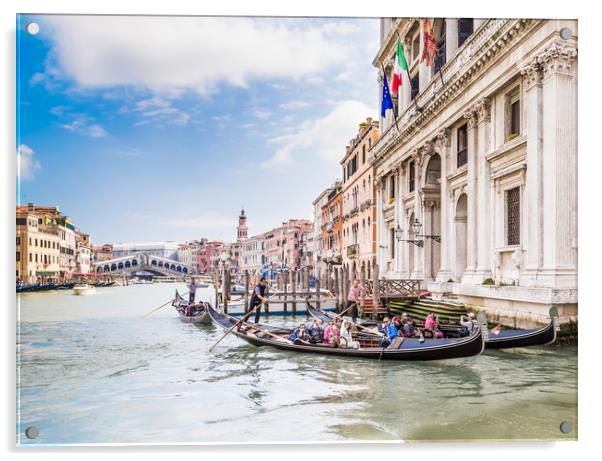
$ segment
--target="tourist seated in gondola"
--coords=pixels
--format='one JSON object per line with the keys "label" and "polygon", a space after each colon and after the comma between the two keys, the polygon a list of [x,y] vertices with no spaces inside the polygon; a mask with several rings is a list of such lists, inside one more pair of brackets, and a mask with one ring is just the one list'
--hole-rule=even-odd
{"label": "tourist seated in gondola", "polygon": [[397,332],[401,334],[402,330],[402,317],[398,315],[395,315],[391,320],[392,325],[399,331]]}
{"label": "tourist seated in gondola", "polygon": [[437,318],[434,312],[430,312],[427,316],[425,320],[424,328],[423,333],[424,331],[425,336],[429,336],[432,338],[443,338],[443,333],[439,330],[438,325]]}
{"label": "tourist seated in gondola", "polygon": [[471,311],[468,316],[460,315],[460,324],[462,327],[459,333],[459,336],[463,337],[471,334],[477,327],[477,322],[475,318],[475,314]]}
{"label": "tourist seated in gondola", "polygon": [[389,317],[384,317],[382,324],[378,327],[378,331],[383,334],[383,338],[381,339],[380,346],[385,347],[389,346],[394,339],[399,336],[398,332],[394,325],[390,321]]}
{"label": "tourist seated in gondola", "polygon": [[357,349],[360,347],[360,343],[354,340],[352,335],[353,331],[353,324],[345,319],[342,324],[340,332],[339,343],[339,347],[344,348],[353,348]]}
{"label": "tourist seated in gondola", "polygon": [[339,333],[339,329],[337,325],[333,321],[329,321],[324,333],[323,343],[326,344],[331,345],[335,347],[338,345]]}
{"label": "tourist seated in gondola", "polygon": [[324,340],[324,332],[323,321],[320,319],[314,319],[312,324],[308,327],[308,331],[310,335],[310,342],[315,343],[322,343]]}
{"label": "tourist seated in gondola", "polygon": [[289,341],[295,342],[296,340],[300,340],[305,342],[309,342],[311,338],[309,332],[308,332],[305,324],[301,324],[298,328],[293,331],[289,337]]}

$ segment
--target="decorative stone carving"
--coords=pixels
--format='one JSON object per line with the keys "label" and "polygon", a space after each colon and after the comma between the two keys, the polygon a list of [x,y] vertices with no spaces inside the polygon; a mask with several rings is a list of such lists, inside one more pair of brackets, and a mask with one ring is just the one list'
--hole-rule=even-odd
{"label": "decorative stone carving", "polygon": [[438,147],[449,147],[451,143],[451,130],[448,128],[444,128],[438,132],[433,140],[433,144]]}
{"label": "decorative stone carving", "polygon": [[469,109],[464,112],[463,117],[467,120],[468,128],[471,129],[475,127],[478,121],[477,113],[475,111],[473,107],[470,107]]}
{"label": "decorative stone carving", "polygon": [[544,78],[556,73],[568,76],[574,76],[574,64],[577,54],[577,50],[574,48],[570,48],[562,46],[556,43],[554,43],[538,56],[538,61],[542,66]]}
{"label": "decorative stone carving", "polygon": [[536,57],[521,68],[520,72],[523,78],[523,81],[527,90],[536,85],[540,83],[542,79],[542,67],[538,60],[538,57]]}
{"label": "decorative stone carving", "polygon": [[479,101],[475,103],[473,107],[477,117],[478,123],[489,122],[491,117],[491,99],[488,97],[483,97]]}

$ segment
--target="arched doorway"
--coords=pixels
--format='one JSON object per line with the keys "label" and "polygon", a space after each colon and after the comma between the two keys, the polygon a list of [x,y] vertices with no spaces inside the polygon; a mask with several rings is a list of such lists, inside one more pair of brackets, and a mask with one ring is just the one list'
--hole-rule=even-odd
{"label": "arched doorway", "polygon": [[454,259],[454,279],[456,282],[460,282],[467,265],[467,194],[462,194],[457,201],[454,220],[455,246]]}
{"label": "arched doorway", "polygon": [[[425,173],[423,191],[425,200],[424,213],[424,234],[441,236],[441,158],[436,152],[429,160]],[[425,247],[425,277],[435,279],[441,265],[441,244],[432,239],[428,239],[424,241]]]}

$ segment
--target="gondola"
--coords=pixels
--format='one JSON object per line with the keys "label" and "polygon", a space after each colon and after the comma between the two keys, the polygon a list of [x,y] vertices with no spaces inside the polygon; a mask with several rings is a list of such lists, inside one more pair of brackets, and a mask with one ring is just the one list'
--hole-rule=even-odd
{"label": "gondola", "polygon": [[[405,338],[397,348],[383,347],[378,346],[378,341],[374,339],[358,337],[360,348],[340,348],[327,345],[292,342],[288,341],[289,331],[260,324],[251,324],[245,322],[239,331],[236,327],[232,330],[233,334],[253,345],[260,346],[271,346],[281,350],[309,353],[313,353],[381,360],[414,360],[419,361],[457,358],[474,356],[480,354],[484,348],[484,342],[480,327],[473,334],[464,338],[430,340],[420,343],[418,339],[410,338]],[[237,325],[238,319],[217,311],[209,306],[208,311],[212,321],[222,328],[228,330]]]}
{"label": "gondola", "polygon": [[556,307],[552,306],[549,311],[550,321],[547,326],[537,329],[514,329],[502,330],[497,334],[489,333],[486,342],[487,349],[495,349],[524,347],[540,345],[546,345],[555,342],[557,333],[559,326],[558,312]]}
{"label": "gondola", "polygon": [[211,321],[206,308],[200,304],[195,304],[189,307],[189,303],[177,291],[171,305],[175,307],[181,321],[188,323],[198,323],[209,324]]}
{"label": "gondola", "polygon": [[[489,331],[484,341],[486,349],[497,349],[523,347],[552,344],[555,341],[558,328],[558,315],[556,306],[552,306],[549,311],[551,320],[549,324],[539,329],[513,329],[501,330],[497,335]],[[323,320],[325,323],[335,318],[335,315],[319,310],[308,304],[308,313],[313,317]],[[374,326],[372,322],[358,323],[360,325],[368,327]],[[449,333],[448,332],[441,330],[445,333]]]}
{"label": "gondola", "polygon": [[16,288],[16,292],[27,292],[36,291],[40,284],[30,284],[28,285],[17,285]]}
{"label": "gondola", "polygon": [[55,289],[58,290],[66,290],[73,289],[75,285],[75,283],[62,283],[64,284],[59,284],[55,286]]}

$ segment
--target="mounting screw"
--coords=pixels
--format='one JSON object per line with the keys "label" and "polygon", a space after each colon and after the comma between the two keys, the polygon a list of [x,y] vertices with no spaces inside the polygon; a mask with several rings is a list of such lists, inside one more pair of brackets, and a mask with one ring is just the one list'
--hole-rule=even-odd
{"label": "mounting screw", "polygon": [[28,23],[25,28],[28,34],[32,35],[36,35],[39,31],[39,26],[37,23],[33,22],[29,23]]}
{"label": "mounting screw", "polygon": [[38,437],[39,436],[39,432],[36,426],[30,426],[26,428],[25,433],[26,437],[30,439],[34,439]]}
{"label": "mounting screw", "polygon": [[571,432],[572,430],[572,426],[571,422],[567,421],[563,421],[560,425],[560,431],[565,434],[567,434]]}

